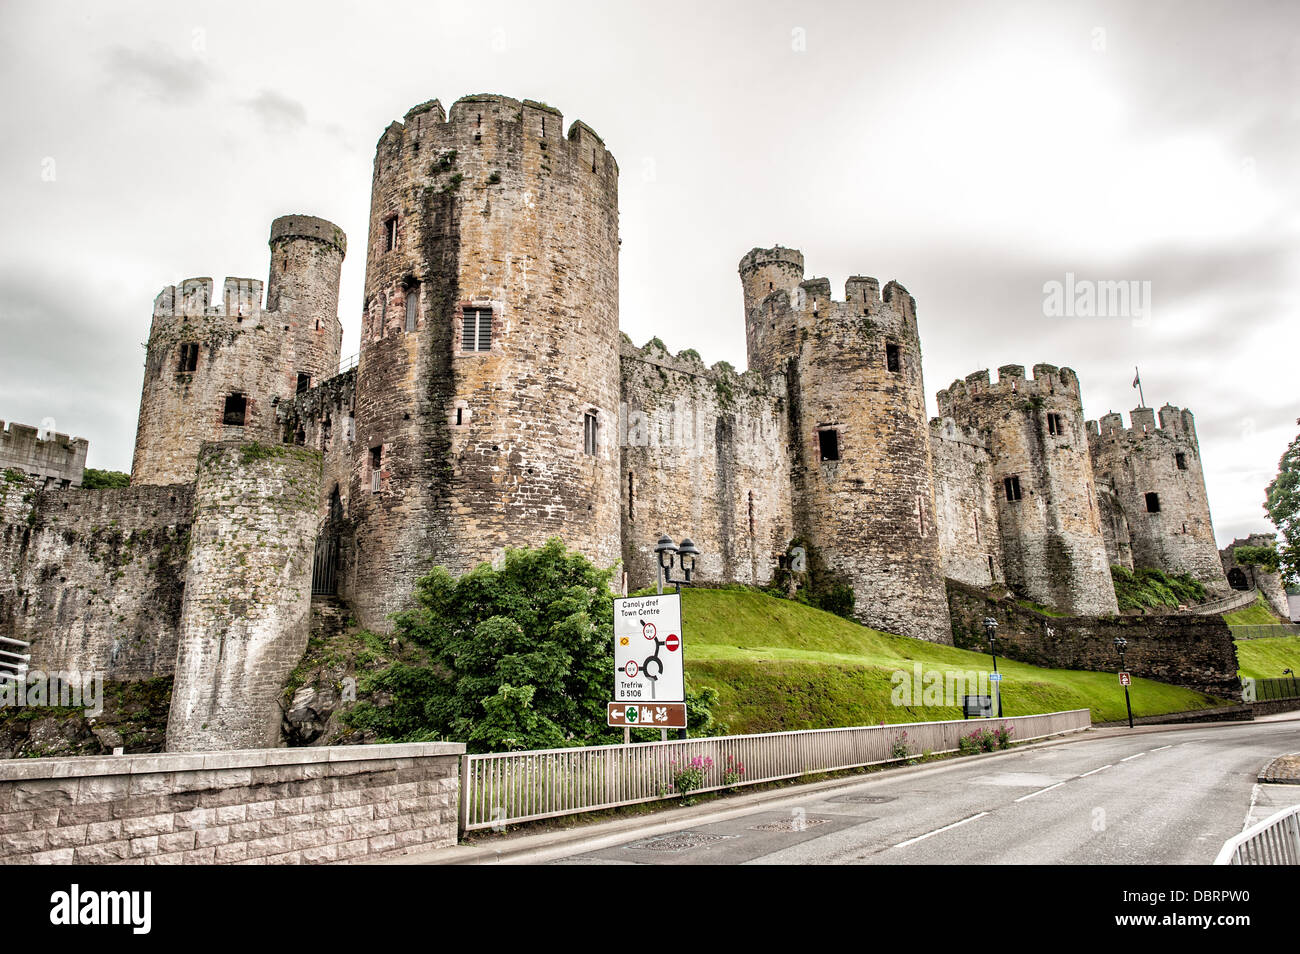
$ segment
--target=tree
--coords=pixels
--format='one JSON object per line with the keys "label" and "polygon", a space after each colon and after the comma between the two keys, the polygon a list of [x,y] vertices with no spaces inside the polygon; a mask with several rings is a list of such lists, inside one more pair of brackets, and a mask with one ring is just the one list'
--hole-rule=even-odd
{"label": "tree", "polygon": [[109,489],[126,487],[130,485],[130,475],[120,472],[90,468],[85,468],[83,472],[82,489]]}
{"label": "tree", "polygon": [[418,581],[415,593],[417,608],[397,615],[394,636],[425,650],[427,663],[396,663],[375,676],[368,687],[390,697],[389,705],[359,704],[348,722],[376,730],[381,737],[399,741],[418,741],[444,737],[465,742],[471,752],[506,751],[593,744],[610,740],[612,734],[606,725],[606,703],[610,697],[613,648],[611,569],[602,570],[554,538],[538,549],[507,549],[501,569],[484,564],[458,578],[439,566]]}
{"label": "tree", "polygon": [[1285,584],[1291,586],[1300,584],[1300,436],[1296,436],[1280,459],[1278,474],[1267,488],[1264,506],[1282,538],[1279,544],[1279,565]]}

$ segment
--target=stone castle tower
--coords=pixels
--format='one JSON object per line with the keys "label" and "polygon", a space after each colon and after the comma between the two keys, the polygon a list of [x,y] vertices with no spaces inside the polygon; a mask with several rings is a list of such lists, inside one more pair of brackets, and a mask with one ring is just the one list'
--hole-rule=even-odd
{"label": "stone castle tower", "polygon": [[208,441],[252,440],[278,443],[282,438],[276,404],[336,373],[343,332],[337,315],[339,278],[347,243],[341,229],[323,219],[291,214],[273,221],[270,238],[271,258],[265,308],[262,303],[263,283],[256,279],[226,278],[221,301],[214,302],[212,278],[192,278],[164,289],[155,300],[149,337],[131,480],[139,486],[193,482],[201,443]]}
{"label": "stone castle tower", "polygon": [[379,138],[374,166],[361,349],[357,372],[355,465],[347,494],[357,542],[347,589],[362,622],[375,627],[404,603],[416,579],[436,563],[459,573],[499,555],[506,546],[535,545],[555,535],[604,566],[619,559],[618,405],[619,384],[617,164],[595,132],[578,121],[565,134],[561,112],[541,103],[481,94],[460,99],[446,116],[437,100],[413,108]]}
{"label": "stone castle tower", "polygon": [[950,627],[941,564],[920,345],[913,299],[899,283],[891,282],[882,290],[875,278],[854,277],[847,280],[844,301],[833,300],[828,279],[804,279],[803,257],[796,249],[754,249],[740,261],[750,368],[762,374],[783,373],[788,383],[793,523],[796,536],[804,536],[819,548],[828,565],[846,575],[855,588],[857,618],[878,629],[933,640],[949,640]]}
{"label": "stone castle tower", "polygon": [[[1108,547],[1112,564],[1154,567],[1173,573],[1187,573],[1214,591],[1226,591],[1228,585],[1214,536],[1193,414],[1168,404],[1160,409],[1158,428],[1152,408],[1139,407],[1131,410],[1131,428],[1124,428],[1121,415],[1113,412],[1087,424],[1091,460],[1103,501],[1103,508],[1111,511],[1115,543]],[[1125,554],[1122,544],[1126,535],[1129,549]]]}
{"label": "stone castle tower", "polygon": [[984,436],[990,457],[992,486],[998,501],[998,520],[1007,584],[1027,597],[1071,615],[1104,615],[1118,611],[1099,514],[1078,379],[1072,370],[1039,363],[1029,379],[1021,365],[999,367],[997,383],[991,383],[988,371],[977,372],[937,393],[940,414],[960,427],[972,427]]}

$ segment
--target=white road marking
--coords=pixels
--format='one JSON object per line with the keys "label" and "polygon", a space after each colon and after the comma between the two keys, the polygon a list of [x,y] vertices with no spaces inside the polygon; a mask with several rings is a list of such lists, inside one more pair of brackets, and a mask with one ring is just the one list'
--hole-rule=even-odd
{"label": "white road marking", "polygon": [[1098,768],[1090,771],[1079,776],[1079,778],[1087,777],[1091,775],[1107,769],[1114,766],[1112,764],[1108,764]]}
{"label": "white road marking", "polygon": [[1066,783],[1064,782],[1060,782],[1055,784],[1028,794],[1014,800],[1016,802],[1020,802],[1060,787]]}
{"label": "white road marking", "polygon": [[1254,810],[1260,791],[1260,785],[1257,781],[1253,786],[1251,795],[1250,804],[1242,828],[1243,831],[1250,827]]}
{"label": "white road marking", "polygon": [[1164,750],[1172,747],[1172,744],[1161,746],[1151,750],[1148,750],[1152,752]]}
{"label": "white road marking", "polygon": [[1143,756],[1148,753],[1143,752],[1121,759],[1121,762],[1129,761]]}
{"label": "white road marking", "polygon": [[985,816],[990,812],[981,812],[951,824],[897,844],[893,847],[898,848],[905,847],[946,831],[950,830]]}

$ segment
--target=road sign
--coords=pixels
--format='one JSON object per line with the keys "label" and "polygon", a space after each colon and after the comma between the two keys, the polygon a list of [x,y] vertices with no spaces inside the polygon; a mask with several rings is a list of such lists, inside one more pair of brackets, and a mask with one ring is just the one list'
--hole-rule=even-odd
{"label": "road sign", "polygon": [[1131,674],[1127,671],[1121,671],[1119,674],[1119,680],[1121,685],[1126,686],[1131,686]]}
{"label": "road sign", "polygon": [[609,702],[607,708],[607,724],[612,727],[642,727],[666,729],[679,729],[687,727],[686,708],[685,703],[657,703],[631,704],[623,702]]}
{"label": "road sign", "polygon": [[652,703],[684,702],[684,652],[681,623],[680,596],[675,593],[655,596],[614,599],[614,700],[621,702]]}
{"label": "road sign", "polygon": [[988,677],[990,682],[998,682],[1002,681],[1002,673],[991,673]]}
{"label": "road sign", "polygon": [[963,700],[964,718],[991,718],[993,714],[993,697],[988,695],[964,695]]}

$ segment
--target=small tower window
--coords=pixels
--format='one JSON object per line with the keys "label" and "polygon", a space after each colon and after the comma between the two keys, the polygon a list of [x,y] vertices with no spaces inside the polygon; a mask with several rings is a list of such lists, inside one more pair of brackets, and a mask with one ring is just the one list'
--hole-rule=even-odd
{"label": "small tower window", "polygon": [[902,368],[901,351],[900,346],[896,343],[886,343],[886,357],[887,371],[894,373],[900,373]]}
{"label": "small tower window", "polygon": [[584,453],[593,457],[597,454],[598,440],[598,422],[596,414],[588,411],[584,416]]}
{"label": "small tower window", "polygon": [[245,425],[246,419],[247,402],[245,396],[240,393],[232,393],[225,398],[223,413],[223,425],[241,427]]}
{"label": "small tower window", "polygon": [[1048,431],[1050,435],[1058,436],[1064,434],[1064,429],[1062,415],[1058,413],[1048,413],[1047,417]]}
{"label": "small tower window", "polygon": [[1146,510],[1150,513],[1159,513],[1161,509],[1158,493],[1153,492],[1149,492],[1145,494]]}
{"label": "small tower window", "polygon": [[1022,494],[1018,475],[1013,475],[1004,478],[1004,490],[1007,502],[1014,502],[1022,499]]}
{"label": "small tower window", "polygon": [[492,312],[490,308],[465,308],[463,314],[461,346],[462,351],[478,351],[485,352],[490,350],[492,331]]}
{"label": "small tower window", "polygon": [[311,377],[309,373],[303,372],[299,372],[297,376],[296,393],[302,393],[310,389],[311,385]]}
{"label": "small tower window", "polygon": [[415,288],[407,291],[405,298],[405,308],[406,320],[405,331],[410,332],[415,331],[417,326],[418,306],[418,292]]}
{"label": "small tower window", "polygon": [[841,458],[838,442],[838,431],[834,429],[818,430],[819,455],[821,461],[837,461]]}
{"label": "small tower window", "polygon": [[381,488],[382,466],[382,446],[375,446],[370,449],[370,486],[371,492],[379,492]]}
{"label": "small tower window", "polygon": [[1176,461],[1176,465],[1179,470],[1187,470],[1186,454],[1182,452],[1176,452],[1175,457]]}
{"label": "small tower window", "polygon": [[397,228],[398,220],[396,216],[391,216],[384,221],[384,252],[396,251],[398,235]]}
{"label": "small tower window", "polygon": [[634,518],[635,514],[635,477],[634,472],[629,471],[628,476],[628,512],[629,518]]}
{"label": "small tower window", "polygon": [[178,372],[183,373],[194,372],[197,368],[199,349],[198,343],[188,342],[180,344],[180,355],[178,367]]}

